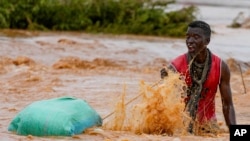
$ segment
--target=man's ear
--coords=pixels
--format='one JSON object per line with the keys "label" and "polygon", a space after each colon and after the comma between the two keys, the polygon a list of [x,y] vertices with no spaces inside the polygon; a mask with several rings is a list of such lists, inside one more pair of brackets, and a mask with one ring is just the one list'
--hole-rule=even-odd
{"label": "man's ear", "polygon": [[206,38],[206,43],[204,44],[208,45],[210,42],[210,38]]}

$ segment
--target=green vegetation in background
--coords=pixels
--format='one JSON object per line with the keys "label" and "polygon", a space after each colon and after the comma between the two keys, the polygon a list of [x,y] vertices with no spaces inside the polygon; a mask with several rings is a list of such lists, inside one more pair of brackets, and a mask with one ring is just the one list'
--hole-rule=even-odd
{"label": "green vegetation in background", "polygon": [[191,6],[180,10],[166,13],[163,9],[166,9],[168,4],[175,1],[159,1],[153,2],[153,0],[0,0],[0,28],[39,30],[63,30],[92,32],[97,33],[128,34],[153,35],[160,36],[169,36],[180,37],[185,35],[187,24],[188,23],[195,19],[194,13],[197,9]]}

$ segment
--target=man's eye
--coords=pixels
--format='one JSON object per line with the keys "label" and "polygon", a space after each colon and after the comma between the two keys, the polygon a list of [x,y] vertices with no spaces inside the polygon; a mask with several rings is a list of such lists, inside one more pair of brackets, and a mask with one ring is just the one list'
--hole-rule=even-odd
{"label": "man's eye", "polygon": [[193,37],[196,39],[198,39],[200,37],[196,35],[196,36]]}

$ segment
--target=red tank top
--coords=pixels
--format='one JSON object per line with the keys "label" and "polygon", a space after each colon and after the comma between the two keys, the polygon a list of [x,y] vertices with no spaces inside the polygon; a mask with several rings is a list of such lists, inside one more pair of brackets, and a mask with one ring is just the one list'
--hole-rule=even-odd
{"label": "red tank top", "polygon": [[[204,82],[202,92],[201,97],[199,101],[197,113],[196,115],[197,119],[200,123],[207,122],[212,120],[216,120],[215,107],[215,97],[219,83],[220,83],[221,71],[221,59],[217,56],[211,53],[212,59],[210,71],[208,75],[207,80]],[[187,54],[182,54],[184,55],[181,55],[172,61],[171,64],[178,72],[185,76],[185,80],[188,86],[191,86],[192,81],[188,70],[188,59]]]}

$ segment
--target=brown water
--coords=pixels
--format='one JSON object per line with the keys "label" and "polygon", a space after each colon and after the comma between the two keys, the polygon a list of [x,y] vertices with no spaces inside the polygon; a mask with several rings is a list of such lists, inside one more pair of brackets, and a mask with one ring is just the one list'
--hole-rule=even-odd
{"label": "brown water", "polygon": [[[171,86],[165,88],[160,85],[152,86],[160,81],[159,71],[163,64],[167,64],[170,59],[186,51],[184,40],[180,39],[174,39],[138,36],[89,35],[90,34],[58,32],[48,33],[8,30],[0,31],[0,89],[1,93],[0,106],[0,140],[8,141],[25,140],[43,141],[44,140],[60,140],[117,141],[125,141],[129,140],[134,141],[169,141],[194,141],[198,140],[207,141],[229,141],[229,136],[228,132],[222,132],[216,135],[209,135],[197,136],[185,134],[180,134],[180,119],[183,115],[178,108],[182,108],[181,101],[173,104],[177,108],[166,109],[160,107],[166,107],[166,104],[170,104],[169,99],[165,98],[166,102],[161,101],[166,95],[160,95],[159,90],[168,90]],[[68,95],[84,99],[104,118],[104,126],[99,128],[90,129],[85,133],[71,137],[46,137],[20,136],[7,131],[8,126],[14,116],[29,104],[35,101]],[[249,104],[250,60],[249,56],[250,50],[249,29],[230,29],[226,27],[241,10],[246,14],[250,11],[246,8],[200,6],[200,18],[209,22],[212,26],[214,33],[209,48],[224,59],[230,67],[231,73],[231,84],[233,95],[233,99],[236,112],[237,123],[242,124],[249,124],[250,114]],[[227,130],[222,113],[220,94],[218,93],[216,97],[216,112],[219,124],[221,128]],[[166,123],[175,123],[172,128],[167,125],[165,130],[162,126],[168,118],[177,118],[176,122],[172,119]],[[161,112],[170,113],[172,110],[177,112],[171,116],[160,116]],[[142,128],[138,128],[139,124],[132,119],[134,118],[142,123]],[[160,134],[164,129],[166,133]],[[174,136],[169,136],[172,132]]]}
{"label": "brown water", "polygon": [[[116,107],[113,119],[109,120],[105,126],[104,124],[105,129],[117,130],[120,131],[122,130],[131,131],[138,134],[146,133],[149,134],[155,134],[159,135],[164,134],[170,135],[177,134],[182,135],[185,131],[186,126],[184,122],[186,117],[186,121],[190,121],[188,117],[184,112],[185,103],[182,99],[182,95],[185,93],[183,88],[186,86],[184,81],[179,79],[180,75],[176,73],[169,73],[169,77],[165,78],[163,82],[160,81],[155,84],[151,86],[147,85],[142,80],[140,87],[141,87],[141,91],[137,99],[133,99],[126,103],[124,99],[126,93],[123,94],[120,101],[118,101]],[[130,102],[139,99],[137,103],[130,104]]]}
{"label": "brown water", "polygon": [[[73,33],[59,32],[47,33],[20,31],[5,31],[1,31],[0,42],[0,89],[1,93],[0,118],[0,140],[34,140],[38,141],[45,140],[118,140],[141,140],[145,141],[150,140],[206,140],[211,141],[216,140],[229,140],[229,136],[228,132],[219,134],[214,137],[176,134],[181,127],[179,123],[164,130],[175,133],[172,137],[165,134],[158,134],[163,130],[160,122],[154,122],[154,117],[156,121],[167,119],[172,117],[157,116],[162,109],[160,108],[155,111],[155,107],[167,106],[159,104],[169,104],[169,101],[164,101],[159,103],[159,97],[152,98],[160,90],[167,91],[171,89],[158,86],[151,89],[150,87],[160,80],[159,71],[163,64],[167,64],[168,60],[183,50],[181,46],[182,39],[172,39],[151,37],[135,36],[92,35],[80,33]],[[108,128],[102,128],[72,137],[46,137],[20,136],[7,131],[8,126],[14,116],[25,107],[34,101],[58,97],[68,95],[84,99],[104,118],[115,110],[115,105],[120,99],[120,109],[133,110],[124,116],[125,110],[117,117],[123,117],[116,121],[118,126],[111,130]],[[242,67],[242,76],[238,64],[238,58],[232,58],[226,60],[230,67],[232,76],[231,81],[233,96],[238,123],[249,124],[250,111],[248,99],[250,98],[249,91],[250,72],[248,60],[239,62]],[[218,120],[220,127],[226,129],[225,123],[223,117],[220,97],[219,92],[216,97],[216,111]],[[143,124],[143,129],[139,128],[130,116],[133,115]],[[126,107],[121,107],[140,94],[143,96],[128,104]],[[113,115],[104,119],[104,123],[112,122]],[[174,111],[179,111],[178,107],[182,107],[181,103],[177,104]],[[161,54],[166,52],[166,58]],[[161,95],[160,97],[167,97],[167,95]],[[137,113],[144,111],[141,115]]]}

